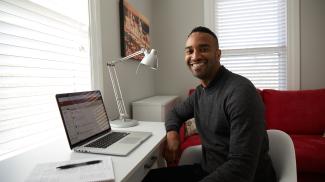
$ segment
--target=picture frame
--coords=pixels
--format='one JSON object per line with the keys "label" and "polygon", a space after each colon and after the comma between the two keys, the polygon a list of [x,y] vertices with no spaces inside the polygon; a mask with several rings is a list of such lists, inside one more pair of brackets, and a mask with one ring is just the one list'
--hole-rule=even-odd
{"label": "picture frame", "polygon": [[[129,55],[140,50],[141,50],[141,48],[149,49],[150,47],[149,27],[149,23],[148,19],[139,12],[125,0],[121,0],[119,1],[120,23],[120,32],[121,52],[121,56],[124,57]],[[139,61],[143,58],[143,54],[138,56],[134,57],[134,59]]]}

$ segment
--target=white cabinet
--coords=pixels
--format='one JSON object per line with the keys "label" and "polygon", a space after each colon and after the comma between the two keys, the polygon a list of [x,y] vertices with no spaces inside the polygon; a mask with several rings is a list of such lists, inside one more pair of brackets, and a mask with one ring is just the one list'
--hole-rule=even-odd
{"label": "white cabinet", "polygon": [[142,100],[136,101],[132,103],[133,113],[133,119],[141,121],[157,121],[164,122],[167,114],[179,101],[180,100],[178,96],[154,96]]}

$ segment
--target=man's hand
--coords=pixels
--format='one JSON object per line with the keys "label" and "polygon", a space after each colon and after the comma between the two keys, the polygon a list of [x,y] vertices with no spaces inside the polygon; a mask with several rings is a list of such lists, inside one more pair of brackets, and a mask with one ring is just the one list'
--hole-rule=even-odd
{"label": "man's hand", "polygon": [[167,133],[167,139],[165,148],[164,152],[164,156],[167,162],[176,162],[179,156],[180,145],[180,141],[179,134],[175,131],[170,131],[168,132]]}

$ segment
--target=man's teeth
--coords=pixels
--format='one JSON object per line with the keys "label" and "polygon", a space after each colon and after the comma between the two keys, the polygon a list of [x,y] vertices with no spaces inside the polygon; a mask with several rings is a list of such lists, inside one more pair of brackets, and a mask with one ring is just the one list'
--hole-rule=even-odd
{"label": "man's teeth", "polygon": [[196,68],[203,65],[205,63],[201,62],[199,63],[191,63],[191,66],[194,68]]}

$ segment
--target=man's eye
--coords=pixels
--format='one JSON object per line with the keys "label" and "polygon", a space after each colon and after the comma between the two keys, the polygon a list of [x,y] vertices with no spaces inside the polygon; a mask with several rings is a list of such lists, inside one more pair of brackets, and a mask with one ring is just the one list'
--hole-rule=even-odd
{"label": "man's eye", "polygon": [[189,55],[187,54],[192,54],[193,52],[193,50],[186,49],[185,52],[185,54]]}
{"label": "man's eye", "polygon": [[202,47],[201,49],[200,47],[200,52],[208,52],[209,48],[207,47]]}

